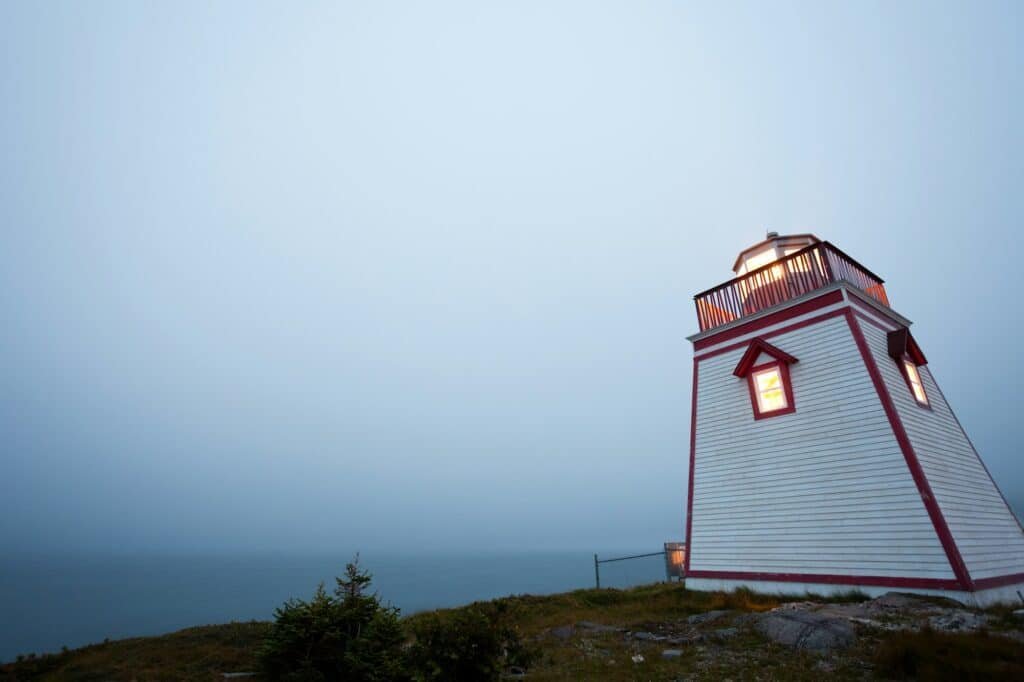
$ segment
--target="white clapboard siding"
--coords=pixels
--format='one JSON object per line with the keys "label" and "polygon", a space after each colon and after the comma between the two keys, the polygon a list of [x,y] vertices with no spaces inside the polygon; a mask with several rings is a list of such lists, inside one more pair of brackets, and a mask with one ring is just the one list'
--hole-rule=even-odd
{"label": "white clapboard siding", "polygon": [[920,406],[914,399],[895,360],[887,355],[887,333],[873,324],[861,321],[861,326],[919,462],[971,576],[975,580],[1024,572],[1024,535],[977,456],[926,366],[919,368],[931,409]]}
{"label": "white clapboard siding", "polygon": [[838,317],[770,338],[770,343],[799,359],[790,369],[797,412],[761,420],[754,420],[746,379],[732,375],[745,347],[698,361],[695,471],[690,569],[695,570],[936,578],[954,577],[845,318]]}

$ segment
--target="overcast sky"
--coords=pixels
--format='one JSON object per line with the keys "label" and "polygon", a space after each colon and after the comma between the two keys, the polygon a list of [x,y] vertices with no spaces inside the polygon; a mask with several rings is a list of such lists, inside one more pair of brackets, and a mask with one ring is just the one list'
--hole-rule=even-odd
{"label": "overcast sky", "polygon": [[0,11],[0,539],[10,549],[82,549],[589,548],[651,546],[683,537],[688,452],[694,293],[728,279],[735,254],[772,231],[815,231],[885,277],[893,308],[910,318],[937,380],[1011,503],[1024,511],[1021,326],[1024,24],[1019,3],[722,3],[547,1],[493,3],[3,2]]}

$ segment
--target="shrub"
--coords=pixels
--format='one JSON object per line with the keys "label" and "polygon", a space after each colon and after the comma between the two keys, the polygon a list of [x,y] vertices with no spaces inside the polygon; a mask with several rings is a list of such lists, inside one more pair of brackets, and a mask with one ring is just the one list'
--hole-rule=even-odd
{"label": "shrub", "polygon": [[406,679],[402,657],[403,632],[398,617],[398,609],[381,604],[377,595],[367,593],[373,577],[358,567],[358,557],[347,565],[344,578],[336,578],[336,589],[329,595],[321,582],[310,601],[291,599],[275,611],[275,621],[260,650],[261,663],[270,677],[276,679],[320,681],[347,680],[373,682]]}
{"label": "shrub", "polygon": [[875,660],[878,674],[897,679],[948,680],[987,680],[1024,679],[1024,650],[1017,641],[999,636],[990,636],[983,631],[976,633],[944,633],[926,629],[919,632],[907,632],[895,633],[883,641],[878,649]]}
{"label": "shrub", "polygon": [[500,601],[489,603],[479,603],[452,611],[427,613],[414,619],[410,625],[416,641],[408,653],[409,669],[416,681],[451,680],[481,681],[498,679],[504,668],[514,666],[527,669],[536,656],[536,652],[524,644],[517,629],[512,623],[505,602]]}

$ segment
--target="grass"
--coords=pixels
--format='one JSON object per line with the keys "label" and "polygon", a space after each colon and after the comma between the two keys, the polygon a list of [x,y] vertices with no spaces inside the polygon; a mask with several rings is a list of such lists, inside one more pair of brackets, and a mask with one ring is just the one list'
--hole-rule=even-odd
{"label": "grass", "polygon": [[951,680],[1024,680],[1024,644],[1017,640],[991,635],[984,631],[969,635],[942,633],[926,629],[919,632],[905,632],[895,633],[881,642],[875,661],[878,672],[892,679]]}
{"label": "grass", "polygon": [[257,670],[256,651],[269,626],[265,621],[193,627],[162,636],[134,638],[105,642],[55,654],[25,657],[19,662],[0,666],[0,680],[75,680],[79,681],[124,680],[220,680],[223,672]]}
{"label": "grass", "polygon": [[[686,616],[716,610],[744,613],[764,612],[788,601],[853,602],[867,599],[862,593],[851,593],[825,598],[810,595],[772,596],[741,590],[731,593],[690,591],[677,584],[654,584],[627,590],[583,590],[547,596],[510,596],[491,602],[540,654],[529,672],[528,680],[600,679],[605,680],[750,679],[800,680],[885,678],[890,679],[1024,679],[1024,644],[995,634],[948,634],[925,631],[916,633],[862,630],[854,648],[825,658],[794,651],[766,641],[752,628],[736,622],[738,633],[722,641],[714,638],[714,630],[730,625],[728,620],[699,626],[707,636],[703,641],[684,645],[636,641],[619,632],[595,632],[578,628],[571,637],[556,637],[551,630],[586,620],[631,630],[658,633],[692,631]],[[270,624],[253,622],[191,628],[163,636],[114,641],[0,666],[0,680],[216,680],[224,672],[257,670],[256,651]],[[992,609],[993,628],[1011,627],[1011,614]],[[681,658],[663,660],[661,652],[668,647],[683,650]],[[408,615],[409,625],[430,614]]]}

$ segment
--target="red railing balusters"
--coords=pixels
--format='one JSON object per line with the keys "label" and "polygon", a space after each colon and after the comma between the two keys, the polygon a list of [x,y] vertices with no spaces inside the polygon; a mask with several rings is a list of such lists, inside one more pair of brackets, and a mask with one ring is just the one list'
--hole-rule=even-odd
{"label": "red railing balusters", "polygon": [[884,281],[828,242],[819,242],[695,296],[696,310],[701,331],[717,327],[812,292],[832,282],[846,281],[883,305],[889,305],[884,286]]}

